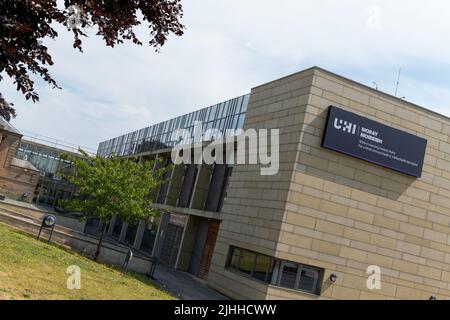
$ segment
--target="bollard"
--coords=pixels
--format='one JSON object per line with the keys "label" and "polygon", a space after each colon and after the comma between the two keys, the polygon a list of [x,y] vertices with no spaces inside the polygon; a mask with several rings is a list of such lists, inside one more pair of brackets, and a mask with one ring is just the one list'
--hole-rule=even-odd
{"label": "bollard", "polygon": [[122,274],[125,275],[127,274],[129,264],[133,257],[133,253],[131,249],[129,249],[125,258],[124,262],[122,266]]}
{"label": "bollard", "polygon": [[156,279],[154,278],[154,274],[158,260],[157,258],[152,256],[150,259],[151,265],[150,264],[150,269],[148,273],[146,275],[152,279]]}

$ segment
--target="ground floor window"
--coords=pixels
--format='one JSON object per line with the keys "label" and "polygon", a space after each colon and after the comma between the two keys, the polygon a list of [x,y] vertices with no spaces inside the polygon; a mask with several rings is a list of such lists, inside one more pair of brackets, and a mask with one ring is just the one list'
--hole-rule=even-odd
{"label": "ground floor window", "polygon": [[315,294],[320,294],[320,285],[324,270],[320,268],[274,258],[269,256],[244,249],[231,246],[230,249],[226,267],[227,269],[241,273],[266,283],[286,288],[293,289]]}
{"label": "ground floor window", "polygon": [[120,217],[116,216],[114,223],[113,229],[112,232],[112,237],[116,239],[117,240],[119,240],[123,224],[122,218],[121,220]]}
{"label": "ground floor window", "polygon": [[90,218],[87,218],[84,232],[89,235],[96,236],[98,236],[101,232],[100,227],[101,229],[100,219],[92,217],[88,217]]}
{"label": "ground floor window", "polygon": [[138,226],[137,224],[129,224],[126,232],[124,242],[129,246],[133,246],[134,244]]}
{"label": "ground floor window", "polygon": [[297,276],[298,266],[296,263],[287,262],[283,262],[282,265],[282,269],[280,275],[279,285],[283,287],[295,289],[295,286]]}
{"label": "ground floor window", "polygon": [[157,229],[157,225],[156,223],[149,222],[146,226],[143,236],[141,245],[140,249],[146,252],[151,254],[153,249],[154,244],[156,239]]}

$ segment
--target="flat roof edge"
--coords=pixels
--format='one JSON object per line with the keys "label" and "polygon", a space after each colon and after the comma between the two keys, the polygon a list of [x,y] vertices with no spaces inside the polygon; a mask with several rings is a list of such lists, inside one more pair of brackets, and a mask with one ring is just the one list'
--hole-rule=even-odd
{"label": "flat roof edge", "polygon": [[251,88],[252,90],[276,82],[302,73],[306,73],[310,71],[315,70],[320,71],[338,79],[348,82],[356,86],[359,86],[376,94],[381,95],[387,98],[395,101],[400,104],[419,109],[425,112],[430,113],[443,119],[450,122],[450,117],[438,112],[428,108],[400,98],[388,93],[383,91],[377,90],[367,85],[338,74],[323,68],[317,66],[313,66],[300,71],[299,71],[259,85]]}

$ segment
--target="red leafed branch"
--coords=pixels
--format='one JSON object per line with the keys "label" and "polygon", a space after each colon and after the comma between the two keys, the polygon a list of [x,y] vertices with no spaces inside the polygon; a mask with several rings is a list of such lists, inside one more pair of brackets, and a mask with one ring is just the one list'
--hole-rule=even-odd
{"label": "red leafed branch", "polygon": [[[135,28],[143,22],[149,25],[149,37],[148,44],[157,50],[166,43],[168,37],[172,34],[179,36],[183,35],[184,25],[180,22],[183,12],[180,0],[64,0],[64,6],[57,7],[57,0],[0,0],[0,81],[4,80],[1,75],[5,74],[11,78],[19,91],[34,102],[38,101],[39,97],[34,88],[34,82],[30,77],[30,73],[38,75],[53,87],[58,88],[56,81],[52,77],[47,68],[53,64],[52,58],[42,40],[48,38],[56,38],[58,34],[53,27],[55,23],[65,25],[73,33],[74,39],[73,47],[82,50],[82,38],[87,35],[82,31],[89,27],[94,27],[98,30],[97,35],[103,38],[107,46],[113,47],[126,41],[131,41],[136,44],[143,45],[135,33]],[[6,102],[4,97],[0,95],[0,114],[8,120],[15,116],[15,111],[11,103]]]}

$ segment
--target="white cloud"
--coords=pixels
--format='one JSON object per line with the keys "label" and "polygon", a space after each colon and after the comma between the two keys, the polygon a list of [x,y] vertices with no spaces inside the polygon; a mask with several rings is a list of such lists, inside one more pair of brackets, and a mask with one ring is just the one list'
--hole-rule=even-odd
{"label": "white cloud", "polygon": [[[149,47],[139,47],[128,44],[111,49],[106,47],[92,29],[90,38],[84,41],[85,54],[81,54],[72,48],[70,34],[61,30],[59,39],[48,43],[56,65],[50,69],[64,90],[52,90],[41,81],[36,84],[42,101],[35,105],[25,101],[6,80],[0,84],[0,91],[15,103],[20,116],[12,123],[20,128],[88,146],[96,147],[100,141],[249,92],[252,87],[313,65],[321,66],[369,85],[376,80],[380,89],[390,93],[394,92],[398,68],[402,67],[403,75],[398,94],[412,101],[450,116],[448,105],[450,90],[447,86],[450,67],[450,46],[446,45],[450,35],[450,4],[442,0],[424,1],[351,0],[295,1],[227,0],[205,1],[184,1],[186,32],[182,38],[172,37],[158,55]],[[377,28],[368,27],[368,21],[372,21],[374,12],[379,12],[379,24]],[[138,32],[144,36],[147,28],[141,28]]]}

